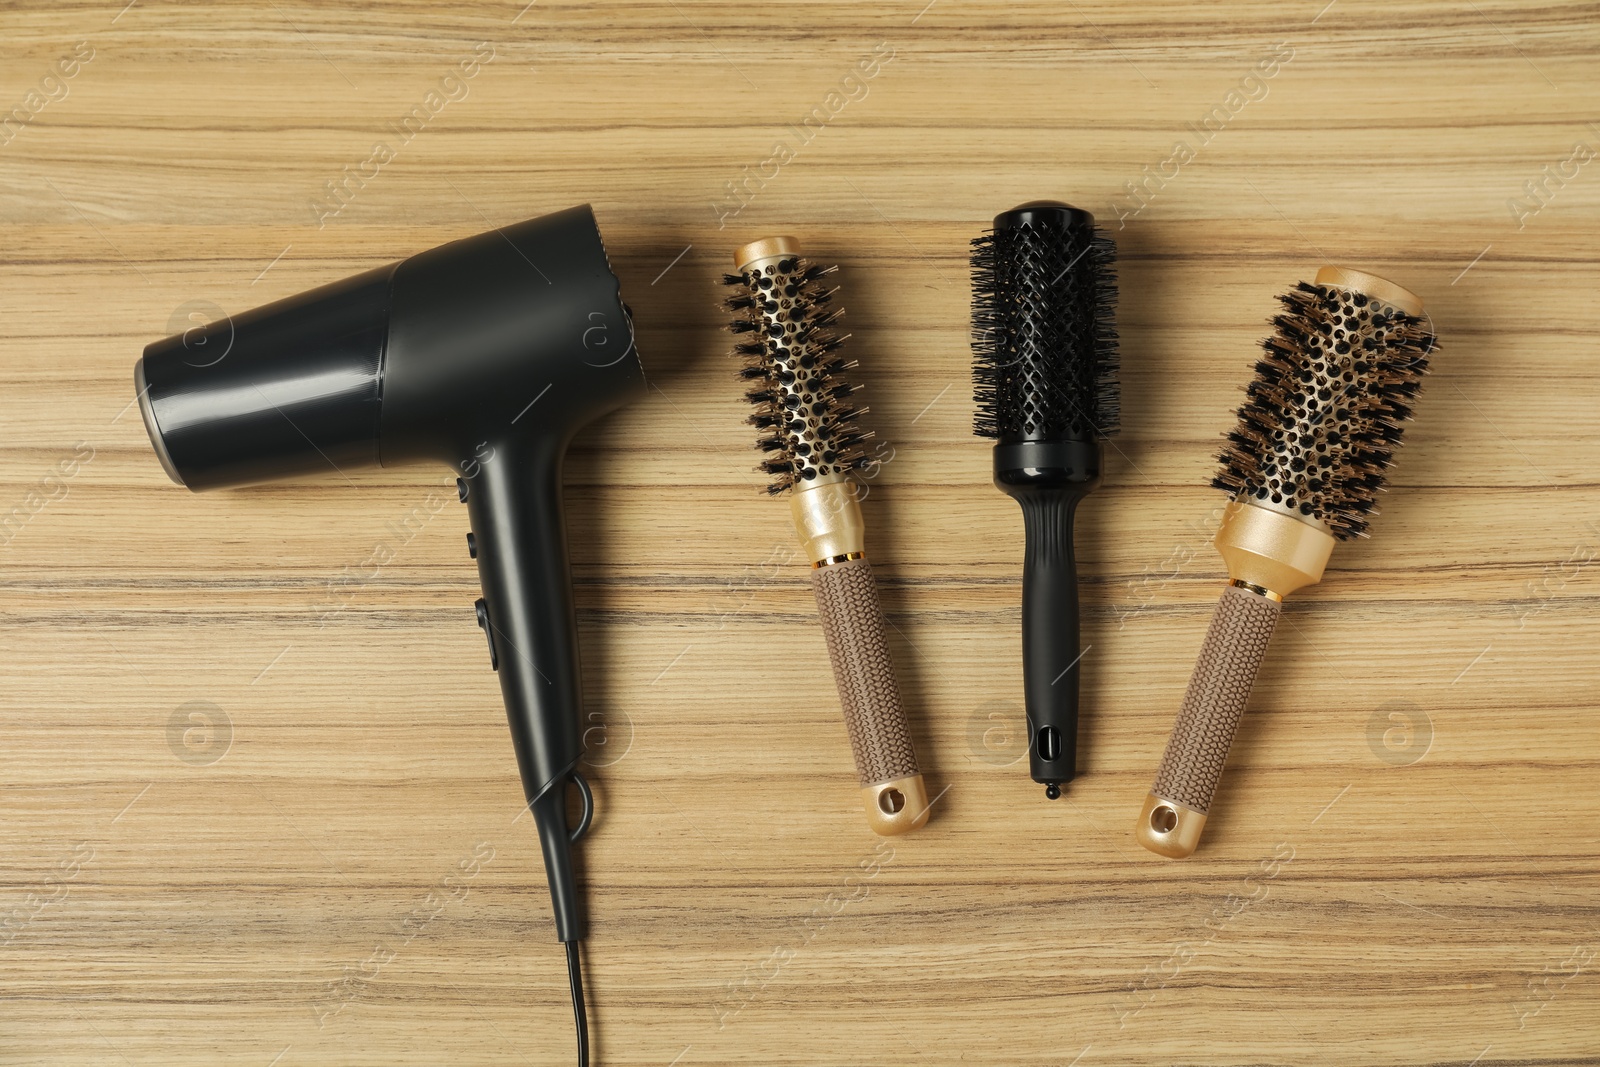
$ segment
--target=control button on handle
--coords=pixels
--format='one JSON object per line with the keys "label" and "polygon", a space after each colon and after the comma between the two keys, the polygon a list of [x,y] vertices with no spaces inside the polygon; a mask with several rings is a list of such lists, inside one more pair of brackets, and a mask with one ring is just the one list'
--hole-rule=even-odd
{"label": "control button on handle", "polygon": [[478,624],[484,632],[488,643],[491,669],[498,671],[498,659],[486,601],[480,597],[475,603],[476,616]]}

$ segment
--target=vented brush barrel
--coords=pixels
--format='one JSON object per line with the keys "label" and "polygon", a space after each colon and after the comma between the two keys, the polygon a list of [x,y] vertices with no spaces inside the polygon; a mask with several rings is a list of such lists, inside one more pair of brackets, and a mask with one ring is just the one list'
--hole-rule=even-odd
{"label": "vented brush barrel", "polygon": [[976,432],[996,440],[993,463],[995,485],[1018,501],[1024,517],[1025,543],[1022,604],[1023,661],[1031,775],[1053,800],[1076,773],[1080,649],[1078,588],[1073,547],[1073,521],[1078,502],[1101,482],[1101,440],[1116,430],[1116,336],[1110,320],[1115,296],[1111,243],[1096,233],[1092,214],[1056,201],[1035,201],[996,216],[991,233],[974,242],[973,265]]}

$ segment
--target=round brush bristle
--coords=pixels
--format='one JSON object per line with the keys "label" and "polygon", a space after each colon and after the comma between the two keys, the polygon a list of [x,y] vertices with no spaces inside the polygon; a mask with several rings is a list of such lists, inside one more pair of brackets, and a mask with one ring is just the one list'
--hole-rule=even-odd
{"label": "round brush bristle", "polygon": [[1244,500],[1254,500],[1291,510],[1325,523],[1340,541],[1364,535],[1418,392],[1437,342],[1416,317],[1364,293],[1340,287],[1302,283],[1280,299],[1286,310],[1272,320],[1276,332],[1262,343],[1265,351],[1220,458],[1222,466],[1212,484]]}
{"label": "round brush bristle", "polygon": [[1114,243],[1096,231],[1091,214],[1056,202],[1038,202],[1020,207],[997,218],[994,231],[972,241],[973,343],[976,414],[974,428],[978,435],[1007,441],[1096,440],[1116,434],[1119,425],[1118,342],[1114,322],[1116,291]]}
{"label": "round brush bristle", "polygon": [[736,275],[726,275],[723,282],[739,290],[725,302],[733,317],[729,327],[740,339],[733,348],[745,361],[739,375],[752,387],[746,395],[757,409],[748,421],[760,430],[756,447],[768,456],[757,469],[774,476],[768,491],[774,493],[828,476],[844,474],[866,463],[862,444],[871,437],[855,424],[860,412],[849,399],[856,389],[844,376],[853,363],[836,354],[845,339],[832,330],[842,311],[830,305],[835,292],[823,282],[837,268],[817,266],[798,256],[787,255],[756,262]]}

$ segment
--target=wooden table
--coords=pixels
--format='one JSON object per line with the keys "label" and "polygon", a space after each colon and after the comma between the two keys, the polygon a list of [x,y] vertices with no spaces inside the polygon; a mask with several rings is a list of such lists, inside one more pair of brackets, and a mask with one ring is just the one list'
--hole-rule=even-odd
{"label": "wooden table", "polygon": [[[0,136],[0,514],[21,508],[0,552],[0,919],[0,1063],[297,1064],[572,1063],[571,1017],[542,869],[471,601],[478,594],[448,471],[396,468],[194,497],[166,482],[131,403],[133,361],[149,341],[501,224],[592,201],[639,325],[649,397],[584,434],[569,465],[567,498],[600,816],[584,856],[594,933],[586,949],[597,1064],[1568,1064],[1600,1062],[1600,740],[1597,736],[1597,241],[1600,237],[1595,5],[1470,3],[707,3],[213,4],[76,0],[8,5],[0,17],[0,105],[25,110]],[[1370,540],[1340,546],[1324,583],[1291,600],[1200,853],[1181,863],[1148,855],[1130,837],[1224,572],[1208,541],[1212,461],[1279,293],[1327,261],[1367,268],[1422,294],[1443,345]],[[1086,717],[1080,779],[1053,805],[1020,766],[1019,513],[989,482],[989,449],[970,434],[967,243],[996,211],[1046,196],[1096,212],[1121,246],[1124,425],[1104,485],[1082,510]],[[786,507],[763,496],[714,284],[738,243],[795,233],[839,275],[875,430],[892,451],[865,504],[903,686],[937,806],[925,831],[884,843],[865,829],[804,565],[772,565],[794,542]]]}

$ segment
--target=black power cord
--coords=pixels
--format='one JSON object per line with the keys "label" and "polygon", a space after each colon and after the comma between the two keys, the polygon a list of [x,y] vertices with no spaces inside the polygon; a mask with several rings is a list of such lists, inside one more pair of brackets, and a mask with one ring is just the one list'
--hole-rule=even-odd
{"label": "black power cord", "polygon": [[[586,780],[575,768],[568,768],[562,776],[552,781],[551,786],[529,801],[538,829],[547,876],[551,889],[557,939],[565,948],[576,1030],[579,1067],[589,1067],[588,1030],[581,969],[581,942],[585,932],[573,855],[574,847],[590,827],[594,812],[594,796]],[[582,804],[581,813],[576,826],[570,824],[566,810],[569,785],[576,787]]]}
{"label": "black power cord", "polygon": [[564,942],[576,1026],[578,1063],[578,1067],[588,1067],[589,1061],[588,1034],[580,960],[580,942],[575,940]]}

